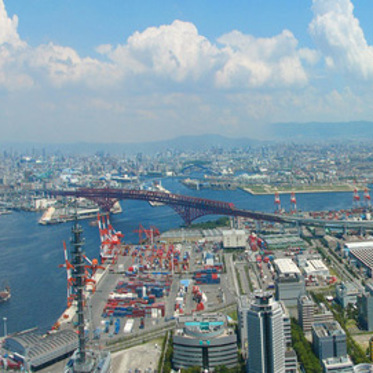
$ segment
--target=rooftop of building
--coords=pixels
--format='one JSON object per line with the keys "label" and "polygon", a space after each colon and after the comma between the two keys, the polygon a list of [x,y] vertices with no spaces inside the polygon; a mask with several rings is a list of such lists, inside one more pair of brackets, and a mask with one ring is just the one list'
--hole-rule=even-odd
{"label": "rooftop of building", "polygon": [[342,292],[347,295],[351,294],[356,294],[360,292],[360,290],[355,283],[351,282],[341,282],[341,283],[336,285],[336,288],[340,290]]}
{"label": "rooftop of building", "polygon": [[323,365],[329,369],[336,368],[348,367],[352,367],[354,365],[353,364],[350,358],[346,354],[346,356],[335,357],[331,357],[323,360]]}
{"label": "rooftop of building", "polygon": [[303,278],[300,274],[294,273],[287,273],[283,274],[279,274],[279,275],[276,280],[277,283],[299,283],[303,282]]}
{"label": "rooftop of building", "polygon": [[245,230],[234,229],[230,229],[228,230],[224,230],[222,231],[223,235],[224,236],[241,235],[246,235]]}
{"label": "rooftop of building", "polygon": [[362,263],[367,267],[371,269],[373,269],[373,245],[369,247],[365,247],[351,248],[350,250],[350,254]]}
{"label": "rooftop of building", "polygon": [[281,274],[298,274],[300,275],[301,273],[298,267],[293,261],[292,259],[286,258],[280,258],[274,260],[274,263],[280,275]]}
{"label": "rooftop of building", "polygon": [[356,242],[349,242],[345,243],[345,247],[349,249],[364,248],[373,248],[373,241],[360,241]]}
{"label": "rooftop of building", "polygon": [[315,304],[315,303],[311,297],[307,295],[303,295],[299,297],[299,300],[302,305],[305,306],[309,305],[310,306],[314,306]]}
{"label": "rooftop of building", "polygon": [[318,259],[308,260],[308,265],[313,267],[315,271],[321,271],[319,270],[328,271],[328,269],[326,265],[321,261],[323,260]]}
{"label": "rooftop of building", "polygon": [[202,339],[207,338],[211,339],[214,338],[218,338],[234,334],[234,330],[228,327],[227,320],[227,316],[220,314],[211,314],[207,315],[203,315],[183,316],[179,317],[177,326],[175,332],[175,336],[181,336],[187,338],[194,339],[198,338]]}
{"label": "rooftop of building", "polygon": [[328,322],[313,323],[312,328],[313,329],[315,333],[319,338],[331,336],[336,336],[345,335],[345,333],[338,322],[336,321],[332,321]]}
{"label": "rooftop of building", "polygon": [[25,333],[17,333],[13,335],[8,337],[5,341],[5,347],[10,346],[14,343],[16,343],[21,346],[24,350],[27,358],[32,359],[45,354],[49,354],[67,345],[77,343],[78,341],[78,336],[74,331],[70,330],[61,330],[63,331],[54,332],[47,335],[43,336],[39,334],[34,331],[30,331]]}

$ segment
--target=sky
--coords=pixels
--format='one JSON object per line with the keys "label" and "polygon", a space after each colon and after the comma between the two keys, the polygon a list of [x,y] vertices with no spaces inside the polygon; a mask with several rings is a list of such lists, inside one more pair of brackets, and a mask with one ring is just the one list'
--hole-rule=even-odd
{"label": "sky", "polygon": [[81,142],[118,143],[163,140],[185,135],[216,134],[232,137],[272,138],[267,126],[272,123],[341,122],[373,119],[373,26],[370,18],[373,13],[373,2],[369,0],[218,0],[164,0],[160,1],[148,0],[0,0],[0,126],[2,142],[37,142],[48,143]]}

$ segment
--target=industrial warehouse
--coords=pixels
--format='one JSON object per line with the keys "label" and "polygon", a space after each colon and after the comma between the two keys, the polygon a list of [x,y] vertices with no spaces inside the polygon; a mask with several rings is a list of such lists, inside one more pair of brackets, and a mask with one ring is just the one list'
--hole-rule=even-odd
{"label": "industrial warehouse", "polygon": [[5,339],[3,347],[15,356],[18,361],[21,361],[26,369],[36,370],[52,364],[72,354],[78,347],[78,337],[77,333],[71,330],[65,330],[51,333],[45,336],[39,334],[34,330],[22,333],[17,333]]}

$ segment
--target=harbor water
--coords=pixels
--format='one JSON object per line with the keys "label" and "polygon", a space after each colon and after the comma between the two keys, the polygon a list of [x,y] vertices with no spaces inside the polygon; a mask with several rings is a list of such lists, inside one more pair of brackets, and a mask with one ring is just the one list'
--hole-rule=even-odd
{"label": "harbor water", "polygon": [[[37,326],[43,331],[49,330],[56,320],[62,313],[66,307],[66,269],[57,267],[64,262],[63,253],[63,240],[69,245],[70,232],[72,223],[49,226],[42,226],[37,223],[42,213],[14,212],[12,214],[0,216],[0,287],[5,280],[11,287],[12,296],[9,301],[0,305],[0,333],[2,337],[4,330],[3,318],[7,317],[7,328],[9,333]],[[174,228],[178,228],[183,222],[173,209],[167,206],[151,207],[147,202],[135,201],[121,201],[123,213],[110,217],[114,228],[125,234],[124,241],[128,243],[138,243],[138,234],[133,231],[138,228],[140,223],[145,227],[152,225],[158,227],[161,232]],[[237,207],[254,210],[272,212],[274,208],[274,195],[254,196],[240,190],[235,191],[191,190],[182,185],[178,180],[169,178],[162,180],[162,185],[171,192],[200,197],[225,201],[234,203]],[[352,207],[352,192],[348,193],[321,193],[297,194],[297,207],[305,211],[330,210],[348,209]],[[88,221],[81,221],[84,231],[86,253],[91,259],[99,256],[99,235],[97,226],[90,226]],[[282,206],[289,211],[290,205],[290,195],[281,195]],[[197,221],[214,219],[214,216],[205,216]]]}

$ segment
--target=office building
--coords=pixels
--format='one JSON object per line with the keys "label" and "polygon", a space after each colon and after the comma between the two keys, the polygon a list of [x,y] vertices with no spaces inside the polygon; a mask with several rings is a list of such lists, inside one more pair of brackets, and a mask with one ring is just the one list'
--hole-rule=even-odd
{"label": "office building", "polygon": [[322,363],[324,370],[325,373],[354,373],[354,368],[353,364],[351,360],[348,356],[341,356],[343,357],[338,357],[328,358],[323,360]]}
{"label": "office building", "polygon": [[296,306],[298,301],[299,297],[305,294],[305,285],[303,277],[301,275],[294,273],[288,274],[281,274],[276,278],[275,283],[275,290],[276,300],[284,302],[286,306]]}
{"label": "office building", "polygon": [[273,295],[268,292],[255,293],[247,313],[248,335],[248,373],[285,373],[285,344],[283,318],[283,311],[281,305],[273,299]]}
{"label": "office building", "polygon": [[285,351],[285,373],[298,373],[298,363],[297,356],[294,350],[292,349],[288,349],[290,350]]}
{"label": "office building", "polygon": [[312,324],[316,322],[322,322],[333,321],[334,319],[333,314],[321,303],[318,307],[314,302],[311,297],[305,295],[298,298],[298,321],[304,332],[310,332],[312,329]]}
{"label": "office building", "polygon": [[241,345],[242,351],[242,355],[245,360],[248,358],[248,334],[247,315],[250,305],[249,298],[246,296],[240,296],[238,299],[237,309],[238,323],[238,335]]}
{"label": "office building", "polygon": [[284,303],[283,302],[279,302],[282,309],[283,317],[284,336],[285,348],[291,347],[292,343],[291,328],[291,322],[289,313]]}
{"label": "office building", "polygon": [[225,315],[215,314],[210,315],[188,316],[179,317],[178,325],[173,338],[173,365],[175,369],[186,368],[196,366],[209,370],[218,366],[225,366],[228,368],[232,368],[236,367],[238,360],[237,338],[234,330],[228,327]]}
{"label": "office building", "polygon": [[358,314],[359,323],[361,327],[365,330],[372,331],[373,329],[373,284],[371,281],[366,283],[365,292],[359,296],[357,300]]}
{"label": "office building", "polygon": [[320,361],[330,358],[335,357],[347,356],[346,336],[345,332],[337,321],[329,322],[316,323],[312,324],[312,341],[313,349]]}
{"label": "office building", "polygon": [[336,298],[339,304],[344,308],[348,306],[349,304],[354,305],[357,303],[357,298],[362,292],[362,290],[357,287],[357,285],[351,282],[341,282],[340,284],[336,285]]}

